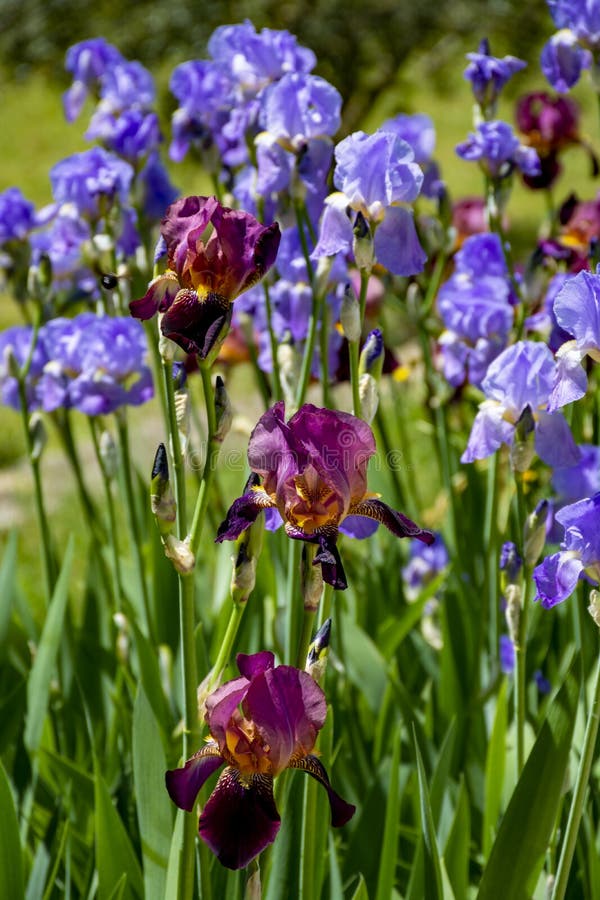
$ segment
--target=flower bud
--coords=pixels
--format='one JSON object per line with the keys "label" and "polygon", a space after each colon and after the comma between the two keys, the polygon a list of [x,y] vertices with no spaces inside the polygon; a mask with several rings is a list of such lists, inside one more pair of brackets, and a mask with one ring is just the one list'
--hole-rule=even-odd
{"label": "flower bud", "polygon": [[5,347],[3,357],[3,363],[6,370],[10,376],[19,380],[21,379],[21,368],[16,357],[13,346],[9,344],[9,345]]}
{"label": "flower bud", "polygon": [[110,479],[114,478],[118,470],[118,452],[113,438],[109,431],[105,430],[101,433],[99,444],[99,448],[100,456],[104,470],[105,475]]}
{"label": "flower bud", "polygon": [[312,557],[308,559],[308,550],[306,542],[302,549],[301,579],[303,602],[305,611],[316,611],[318,608],[323,588],[323,579],[321,567],[312,565]]}
{"label": "flower bud", "polygon": [[510,584],[505,591],[506,606],[505,615],[509,636],[516,648],[520,643],[519,639],[521,607],[521,597],[522,593],[520,585]]}
{"label": "flower bud", "polygon": [[181,541],[172,534],[168,534],[163,539],[165,554],[172,562],[177,572],[182,575],[187,575],[191,574],[195,566],[195,557],[191,550],[187,540]]}
{"label": "flower bud", "polygon": [[119,661],[124,665],[128,663],[130,647],[129,630],[129,623],[125,615],[121,612],[118,612],[113,615],[113,621],[117,630],[116,643],[116,654]]}
{"label": "flower bud", "polygon": [[600,591],[593,589],[590,592],[590,603],[588,607],[588,611],[596,625],[600,630]]}
{"label": "flower bud", "polygon": [[222,377],[217,374],[215,385],[215,394],[214,398],[216,419],[216,430],[213,438],[216,442],[221,443],[227,435],[231,427],[233,416],[231,404]]}
{"label": "flower bud", "polygon": [[47,441],[47,434],[44,422],[41,415],[36,412],[31,415],[29,422],[29,429],[31,440],[31,461],[35,462],[39,460]]}
{"label": "flower bud", "polygon": [[315,681],[320,681],[324,675],[325,671],[330,641],[332,618],[328,618],[318,630],[313,640],[308,649],[305,671],[312,676]]}
{"label": "flower bud", "polygon": [[366,373],[360,376],[359,383],[359,395],[361,404],[362,419],[370,425],[377,411],[379,400],[379,394],[377,382],[372,375]]}
{"label": "flower bud", "polygon": [[150,491],[152,512],[156,519],[160,534],[163,538],[171,533],[176,519],[176,505],[172,489],[170,485],[167,455],[165,445],[160,443],[155,456],[152,472]]}
{"label": "flower bud", "polygon": [[355,342],[359,341],[361,334],[360,307],[351,285],[347,285],[343,296],[340,313],[340,320],[345,337],[349,341]]}
{"label": "flower bud", "polygon": [[524,532],[523,536],[524,544],[524,553],[525,563],[529,566],[535,566],[543,550],[546,540],[546,526],[548,514],[548,500],[544,499],[539,501],[532,513],[528,515],[524,525]]}
{"label": "flower bud", "polygon": [[501,549],[499,565],[500,571],[500,587],[504,595],[509,585],[519,584],[520,574],[522,566],[522,560],[514,542],[505,542]]}
{"label": "flower bud", "polygon": [[531,409],[527,404],[515,426],[514,439],[513,443],[510,449],[510,456],[511,466],[515,472],[521,473],[526,471],[529,467],[535,452],[534,447],[534,421]]}
{"label": "flower bud", "polygon": [[359,374],[368,373],[378,380],[381,375],[383,366],[384,354],[384,345],[382,333],[380,329],[373,329],[368,335],[361,351],[359,366]]}
{"label": "flower bud", "polygon": [[185,388],[176,391],[174,396],[175,404],[176,421],[180,439],[180,447],[182,454],[185,453],[188,440],[190,419],[189,396],[187,389]]}
{"label": "flower bud", "polygon": [[371,271],[374,261],[374,255],[373,240],[368,223],[363,214],[359,211],[356,218],[353,230],[354,237],[353,244],[354,257],[357,265],[360,270]]}

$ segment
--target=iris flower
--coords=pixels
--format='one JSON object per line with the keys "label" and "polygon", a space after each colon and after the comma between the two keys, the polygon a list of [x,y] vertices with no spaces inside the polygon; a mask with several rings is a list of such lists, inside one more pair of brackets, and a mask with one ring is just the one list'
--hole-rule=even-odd
{"label": "iris flower", "polygon": [[166,773],[166,785],[172,800],[182,809],[192,811],[199,790],[212,773],[226,764],[199,818],[199,834],[226,868],[237,869],[244,867],[275,839],[280,826],[280,819],[273,796],[273,779],[286,768],[296,768],[307,772],[323,785],[329,797],[332,825],[337,828],[347,823],[354,813],[355,807],[342,799],[331,787],[327,773],[316,755],[312,753],[318,733],[324,724],[327,710],[325,694],[309,674],[290,666],[274,666],[273,653],[265,651],[252,655],[238,654],[237,663],[241,676],[224,684],[211,694],[206,701],[206,718],[211,738],[183,767]]}
{"label": "iris flower", "polygon": [[169,206],[161,225],[161,233],[167,248],[167,271],[152,281],[144,298],[130,302],[130,313],[136,318],[149,320],[157,311],[162,313],[161,332],[189,353],[197,354],[204,360],[230,321],[232,301],[261,278],[274,263],[280,239],[279,224],[264,226],[248,213],[223,207],[215,197],[192,196],[178,200]]}
{"label": "iris flower", "polygon": [[348,586],[336,544],[339,526],[347,516],[363,516],[383,523],[396,537],[415,537],[429,545],[435,538],[429,531],[424,531],[404,515],[392,509],[367,490],[367,463],[376,450],[374,436],[368,424],[350,414],[306,404],[286,423],[284,415],[284,403],[278,402],[262,416],[251,435],[248,450],[248,460],[253,473],[245,493],[234,501],[218,531],[216,542],[235,539],[253,523],[262,509],[277,508],[284,522],[288,537],[319,545],[313,564],[321,566],[324,580],[338,590]]}

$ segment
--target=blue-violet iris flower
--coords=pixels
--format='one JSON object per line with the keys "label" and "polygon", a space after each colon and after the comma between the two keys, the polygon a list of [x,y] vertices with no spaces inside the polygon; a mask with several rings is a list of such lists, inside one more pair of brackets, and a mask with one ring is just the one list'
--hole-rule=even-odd
{"label": "blue-violet iris flower", "polygon": [[397,537],[415,537],[429,545],[435,539],[429,531],[424,531],[404,515],[393,510],[367,490],[367,463],[376,450],[374,436],[368,424],[350,414],[306,404],[286,423],[283,402],[278,402],[262,416],[251,435],[248,450],[248,460],[253,474],[247,491],[233,503],[218,531],[216,541],[233,540],[252,524],[262,510],[276,507],[282,517],[287,536],[318,545],[313,565],[321,565],[324,580],[338,589],[346,589],[347,582],[336,544],[339,526],[347,516],[362,516],[381,522]]}
{"label": "blue-violet iris flower", "polygon": [[499,120],[480,122],[476,131],[470,134],[467,140],[456,147],[456,152],[462,159],[479,162],[486,174],[493,179],[504,178],[511,174],[515,167],[527,175],[539,175],[541,171],[541,164],[537,153],[534,148],[522,146],[509,123]]}
{"label": "blue-violet iris flower", "polygon": [[273,653],[265,651],[253,655],[237,654],[237,664],[241,675],[216,689],[206,700],[206,719],[210,733],[209,741],[180,768],[166,772],[166,783],[169,794],[178,807],[189,811],[193,809],[198,792],[210,775],[226,764],[199,818],[199,834],[224,866],[233,869],[243,868],[274,840],[280,827],[280,818],[273,796],[273,779],[287,768],[296,768],[313,776],[327,790],[331,811],[332,826],[339,827],[346,824],[355,812],[355,807],[342,799],[331,787],[327,773],[317,756],[312,753],[318,733],[324,725],[327,711],[325,694],[309,674],[290,666],[274,666]]}

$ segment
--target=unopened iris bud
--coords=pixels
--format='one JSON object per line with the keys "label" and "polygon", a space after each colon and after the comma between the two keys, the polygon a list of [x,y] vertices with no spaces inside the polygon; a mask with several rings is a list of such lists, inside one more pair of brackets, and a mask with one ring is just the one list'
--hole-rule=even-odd
{"label": "unopened iris bud", "polygon": [[502,591],[505,595],[508,585],[518,584],[520,580],[520,574],[522,566],[522,560],[514,542],[505,542],[501,549],[499,565],[500,571],[500,585]]}
{"label": "unopened iris bud", "polygon": [[31,461],[35,462],[40,459],[44,448],[47,442],[47,432],[42,418],[39,413],[33,413],[29,421],[29,428],[31,439]]}
{"label": "unopened iris bud", "polygon": [[505,617],[510,638],[516,648],[520,646],[520,639],[519,635],[520,629],[521,603],[522,592],[520,586],[515,584],[509,584],[505,592],[505,598],[506,602]]}
{"label": "unopened iris bud", "polygon": [[184,364],[179,361],[174,361],[172,368],[172,377],[175,391],[180,391],[185,387],[187,380],[187,372]]}
{"label": "unopened iris bud", "polygon": [[305,671],[312,676],[314,680],[318,682],[322,679],[325,671],[330,641],[331,631],[331,618],[328,618],[318,630],[313,640],[308,649]]}
{"label": "unopened iris bud", "polygon": [[221,443],[229,432],[232,422],[233,416],[231,404],[222,377],[217,374],[215,385],[215,397],[214,397],[216,421],[216,430],[213,438],[216,442]]}
{"label": "unopened iris bud", "polygon": [[371,233],[368,222],[360,211],[357,214],[353,230],[354,237],[353,244],[354,257],[358,268],[362,270],[371,271],[374,261],[373,239]]}
{"label": "unopened iris bud", "polygon": [[382,333],[380,329],[374,329],[368,335],[361,351],[359,366],[359,374],[370,373],[375,379],[379,379],[383,368],[384,352],[384,343]]}
{"label": "unopened iris bud", "polygon": [[171,534],[176,517],[176,505],[172,489],[170,485],[167,455],[165,446],[161,443],[157,450],[152,471],[150,492],[151,496],[151,507],[157,523],[162,538]]}
{"label": "unopened iris bud", "polygon": [[21,369],[15,354],[13,346],[9,344],[4,351],[3,358],[4,366],[8,374],[12,377],[20,380],[22,376]]}
{"label": "unopened iris bud", "polygon": [[[236,545],[237,551],[233,559],[233,569],[231,583],[231,595],[233,602],[237,605],[245,603],[254,589],[255,583],[257,560],[261,554],[264,530],[264,517],[260,516],[239,538]],[[247,490],[251,489],[254,480],[252,476],[247,485]]]}
{"label": "unopened iris bud", "polygon": [[104,470],[105,475],[110,479],[114,478],[118,470],[118,452],[113,438],[109,431],[104,430],[100,437],[99,446],[100,456]]}
{"label": "unopened iris bud", "polygon": [[301,574],[302,590],[304,610],[313,612],[317,610],[320,600],[323,588],[323,579],[321,567],[312,565],[313,556],[309,560],[308,545],[303,543]]}
{"label": "unopened iris bud", "polygon": [[525,563],[529,566],[534,566],[537,562],[543,550],[546,540],[546,527],[549,505],[548,500],[544,499],[539,501],[532,513],[529,514],[525,522],[523,539],[524,543],[524,551]]}
{"label": "unopened iris bud", "polygon": [[361,333],[360,306],[351,285],[347,285],[343,296],[340,313],[340,320],[345,337],[349,341],[356,342],[360,339]]}
{"label": "unopened iris bud", "polygon": [[593,588],[590,592],[588,611],[598,628],[600,629],[600,592]]}
{"label": "unopened iris bud", "polygon": [[377,383],[374,377],[368,373],[360,375],[359,382],[359,395],[361,403],[361,409],[362,419],[370,425],[377,411],[379,400],[379,392]]}
{"label": "unopened iris bud", "polygon": [[191,574],[195,566],[195,557],[189,546],[187,540],[181,541],[172,534],[167,534],[163,539],[165,554],[172,562],[177,572],[182,575],[187,575]]}
{"label": "unopened iris bud", "polygon": [[534,421],[532,412],[530,406],[527,404],[515,426],[514,439],[513,443],[510,449],[510,459],[513,470],[520,473],[524,472],[529,468],[535,452],[534,445]]}
{"label": "unopened iris bud", "polygon": [[116,645],[116,651],[117,657],[122,664],[128,664],[130,647],[129,630],[129,623],[125,615],[120,612],[116,612],[113,617],[113,621],[117,630]]}

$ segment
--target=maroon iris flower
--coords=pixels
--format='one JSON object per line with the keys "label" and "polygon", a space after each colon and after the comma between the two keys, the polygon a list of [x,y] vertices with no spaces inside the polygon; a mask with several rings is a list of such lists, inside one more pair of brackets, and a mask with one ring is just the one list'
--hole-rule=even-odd
{"label": "maroon iris flower", "polygon": [[374,436],[368,424],[350,414],[306,404],[286,423],[284,416],[284,403],[278,402],[262,416],[251,435],[248,450],[248,460],[253,473],[245,493],[233,503],[218,531],[216,542],[236,539],[256,518],[262,509],[277,508],[283,520],[288,536],[320,545],[313,564],[321,565],[324,580],[339,590],[348,587],[336,543],[339,526],[347,516],[364,516],[382,523],[396,536],[417,538],[429,545],[435,538],[402,514],[393,510],[367,490],[367,463],[376,450]]}
{"label": "maroon iris flower", "polygon": [[171,798],[180,808],[191,811],[200,789],[209,776],[222,765],[226,765],[199,819],[199,834],[226,868],[237,869],[244,867],[275,839],[280,826],[280,818],[273,798],[273,779],[286,768],[296,768],[307,772],[323,785],[329,797],[332,826],[337,827],[347,824],[356,808],[342,799],[331,787],[327,773],[318,758],[312,753],[318,733],[324,724],[327,712],[325,694],[309,674],[290,666],[274,666],[273,654],[266,651],[252,655],[238,654],[237,663],[241,676],[224,684],[211,694],[206,701],[206,717],[211,737],[206,745],[180,768],[166,773],[166,785]]}
{"label": "maroon iris flower", "polygon": [[222,206],[215,197],[192,196],[178,200],[169,206],[161,225],[161,233],[167,248],[167,271],[152,281],[144,297],[130,303],[130,312],[135,318],[148,319],[158,312],[162,313],[161,332],[188,352],[205,359],[218,340],[223,338],[231,317],[231,301],[263,277],[275,261],[280,241],[280,231],[277,223],[265,227],[248,213]]}

